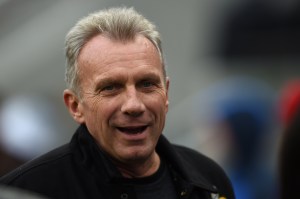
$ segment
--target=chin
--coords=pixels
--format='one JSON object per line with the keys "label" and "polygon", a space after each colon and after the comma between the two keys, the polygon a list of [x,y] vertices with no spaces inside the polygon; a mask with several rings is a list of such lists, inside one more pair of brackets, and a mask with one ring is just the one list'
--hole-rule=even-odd
{"label": "chin", "polygon": [[136,150],[133,150],[127,153],[122,155],[122,160],[123,158],[124,162],[132,163],[136,162],[136,163],[140,162],[144,162],[151,156],[151,152],[143,151],[140,149]]}

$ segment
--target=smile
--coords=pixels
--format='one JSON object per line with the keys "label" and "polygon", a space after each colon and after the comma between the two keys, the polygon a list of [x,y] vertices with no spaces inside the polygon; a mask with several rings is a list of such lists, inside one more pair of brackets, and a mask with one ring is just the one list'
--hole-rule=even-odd
{"label": "smile", "polygon": [[139,127],[118,127],[117,129],[122,132],[128,134],[140,134],[140,133],[144,132],[144,130],[148,127],[146,126],[141,126]]}

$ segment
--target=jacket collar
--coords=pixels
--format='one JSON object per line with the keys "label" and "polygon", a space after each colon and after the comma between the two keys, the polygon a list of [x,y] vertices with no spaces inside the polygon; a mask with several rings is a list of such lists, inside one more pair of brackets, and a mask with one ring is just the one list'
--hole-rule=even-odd
{"label": "jacket collar", "polygon": [[[122,176],[118,169],[114,166],[112,162],[110,157],[99,147],[85,125],[81,125],[77,130],[71,142],[75,142],[79,144],[79,146],[75,146],[80,152],[80,158],[83,162],[84,166],[88,168],[94,175],[102,178],[105,176],[106,180],[112,182],[117,182],[122,180]],[[215,192],[217,191],[212,184],[208,182],[203,175],[196,171],[195,165],[186,165],[188,164],[180,154],[178,154],[173,145],[167,140],[165,136],[161,135],[158,141],[156,149],[159,155],[166,160],[167,164],[171,170],[174,175],[180,177],[185,183],[199,188],[204,189],[210,192]]]}
{"label": "jacket collar", "polygon": [[196,165],[191,165],[187,162],[184,159],[174,148],[174,145],[173,145],[167,140],[165,136],[161,135],[156,148],[159,154],[163,156],[168,161],[169,165],[176,173],[183,178],[183,180],[190,184],[199,188],[204,189],[210,192],[217,192],[216,187],[209,182],[205,177],[198,172],[195,166]]}
{"label": "jacket collar", "polygon": [[74,150],[77,150],[76,155],[79,159],[83,166],[88,170],[98,179],[103,180],[107,182],[112,182],[116,180],[121,178],[122,176],[118,169],[114,165],[109,155],[100,148],[90,133],[85,125],[80,125],[76,131],[71,141],[73,144]]}

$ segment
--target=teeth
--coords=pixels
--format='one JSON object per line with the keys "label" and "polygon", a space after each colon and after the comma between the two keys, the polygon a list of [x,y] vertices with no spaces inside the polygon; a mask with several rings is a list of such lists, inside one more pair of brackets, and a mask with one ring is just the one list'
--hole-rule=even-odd
{"label": "teeth", "polygon": [[144,127],[130,128],[132,127],[127,128],[125,127],[126,128],[120,127],[118,128],[119,130],[125,133],[131,134],[135,134],[142,133],[146,128],[146,126],[142,126]]}

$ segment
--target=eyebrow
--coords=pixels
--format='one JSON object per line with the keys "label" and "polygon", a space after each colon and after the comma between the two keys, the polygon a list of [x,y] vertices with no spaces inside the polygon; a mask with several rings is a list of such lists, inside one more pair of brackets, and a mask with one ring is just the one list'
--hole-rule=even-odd
{"label": "eyebrow", "polygon": [[146,78],[155,79],[159,79],[160,77],[161,76],[157,73],[152,71],[146,71],[146,72],[140,75],[139,75],[138,79],[146,79],[144,78],[148,79]]}
{"label": "eyebrow", "polygon": [[[103,85],[114,84],[121,84],[125,82],[126,80],[127,79],[123,76],[119,76],[118,74],[114,76],[104,77],[102,77],[96,80],[96,88],[94,89],[97,89]],[[146,72],[141,72],[143,73],[136,74],[137,78],[135,78],[137,82],[145,80],[153,80],[157,82],[161,81],[160,80],[160,74],[156,72],[150,71],[144,71]]]}
{"label": "eyebrow", "polygon": [[121,80],[125,78],[115,77],[117,76],[111,76],[109,77],[105,77],[98,80],[96,80],[96,88],[94,89],[97,89],[102,86],[105,85],[120,83],[124,82],[126,80]]}

